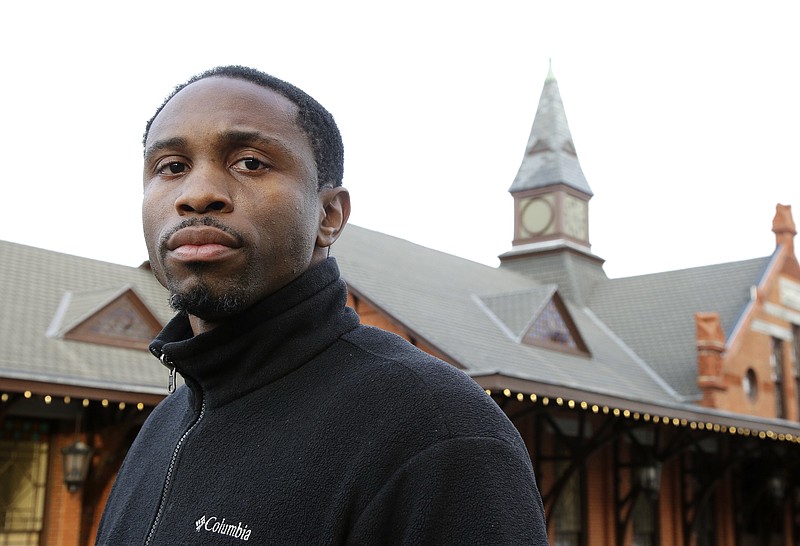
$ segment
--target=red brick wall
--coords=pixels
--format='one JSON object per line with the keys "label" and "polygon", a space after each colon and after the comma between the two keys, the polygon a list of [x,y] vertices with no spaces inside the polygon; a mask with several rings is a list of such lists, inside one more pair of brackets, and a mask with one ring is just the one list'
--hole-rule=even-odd
{"label": "red brick wall", "polygon": [[[779,304],[778,279],[776,274],[774,281],[760,297],[752,315],[739,335],[731,351],[725,358],[724,377],[727,390],[717,398],[717,408],[730,411],[771,418],[776,416],[776,395],[770,362],[773,346],[772,335],[752,329],[753,320],[790,330],[791,324],[766,312],[764,303]],[[783,360],[780,364],[783,371],[783,394],[786,419],[799,421],[797,393],[792,366],[793,359],[791,343],[785,340],[782,344]],[[753,400],[747,396],[742,385],[743,378],[750,367],[755,371],[758,382],[757,396]]]}

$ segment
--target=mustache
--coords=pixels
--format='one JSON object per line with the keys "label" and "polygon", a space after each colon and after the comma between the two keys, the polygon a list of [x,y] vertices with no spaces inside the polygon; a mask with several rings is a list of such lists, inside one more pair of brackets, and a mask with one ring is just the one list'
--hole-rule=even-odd
{"label": "mustache", "polygon": [[199,217],[185,219],[161,236],[159,240],[159,247],[162,254],[166,251],[166,245],[169,238],[182,229],[195,226],[204,226],[216,228],[234,237],[240,246],[244,246],[244,237],[235,230],[227,226],[215,218],[209,216]]}

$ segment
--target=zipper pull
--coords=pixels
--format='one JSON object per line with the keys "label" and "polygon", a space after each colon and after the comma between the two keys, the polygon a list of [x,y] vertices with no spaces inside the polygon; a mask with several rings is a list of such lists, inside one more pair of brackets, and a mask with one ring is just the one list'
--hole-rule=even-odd
{"label": "zipper pull", "polygon": [[168,389],[168,394],[174,393],[176,389],[176,369],[171,360],[167,356],[166,354],[162,353],[160,360],[163,364],[169,368]]}
{"label": "zipper pull", "polygon": [[170,367],[168,383],[168,394],[174,393],[176,389],[176,370],[174,366]]}

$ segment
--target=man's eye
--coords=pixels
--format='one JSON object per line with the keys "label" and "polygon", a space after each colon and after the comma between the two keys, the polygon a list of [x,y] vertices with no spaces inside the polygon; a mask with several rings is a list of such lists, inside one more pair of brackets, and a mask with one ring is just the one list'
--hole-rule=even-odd
{"label": "man's eye", "polygon": [[170,162],[160,167],[159,172],[161,174],[181,174],[187,170],[187,164],[180,162]]}
{"label": "man's eye", "polygon": [[262,161],[258,159],[250,157],[251,158],[244,158],[237,161],[234,165],[237,168],[241,170],[251,171],[255,171],[262,170],[268,168],[268,165]]}

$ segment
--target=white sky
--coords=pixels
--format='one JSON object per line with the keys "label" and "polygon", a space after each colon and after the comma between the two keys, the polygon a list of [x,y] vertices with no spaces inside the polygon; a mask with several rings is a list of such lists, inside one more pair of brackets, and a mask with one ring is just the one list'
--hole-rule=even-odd
{"label": "white sky", "polygon": [[0,197],[0,239],[136,266],[146,258],[140,227],[141,135],[145,122],[175,84],[218,64],[248,64],[294,83],[314,96],[335,115],[345,140],[345,182],[353,198],[352,223],[490,265],[511,246],[513,215],[509,189],[520,163],[551,56],[582,168],[595,195],[590,204],[590,240],[610,276],[617,277],[769,255],[775,246],[771,226],[776,203],[792,204],[800,226],[800,10],[793,1],[571,2],[567,1],[423,2],[249,2],[88,2],[6,2],[0,9],[0,58],[3,62]]}

